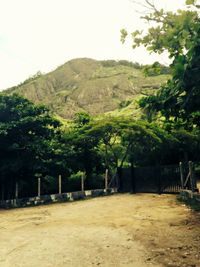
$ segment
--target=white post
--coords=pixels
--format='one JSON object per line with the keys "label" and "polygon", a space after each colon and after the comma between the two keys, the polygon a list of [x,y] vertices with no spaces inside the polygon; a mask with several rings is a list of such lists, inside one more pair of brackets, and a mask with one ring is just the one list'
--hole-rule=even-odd
{"label": "white post", "polygon": [[61,175],[59,175],[59,194],[63,193],[62,192],[62,182],[61,184],[62,180]]}
{"label": "white post", "polygon": [[41,195],[41,178],[38,177],[38,197],[42,196]]}
{"label": "white post", "polygon": [[108,169],[106,169],[105,176],[105,188],[107,191],[108,187]]}
{"label": "white post", "polygon": [[18,199],[18,182],[16,182],[15,193],[15,199]]}
{"label": "white post", "polygon": [[84,189],[84,173],[82,173],[81,180],[81,190],[83,193]]}

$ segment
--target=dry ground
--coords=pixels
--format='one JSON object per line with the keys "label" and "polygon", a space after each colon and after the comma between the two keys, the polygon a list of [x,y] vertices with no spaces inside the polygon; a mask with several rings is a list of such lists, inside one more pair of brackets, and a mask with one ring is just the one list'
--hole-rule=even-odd
{"label": "dry ground", "polygon": [[72,266],[76,267],[97,266],[126,266],[141,267],[150,266],[157,267],[161,266],[200,267],[200,214],[192,212],[188,208],[181,204],[176,202],[176,197],[172,195],[137,194],[137,195],[124,194],[87,200],[83,201],[30,208],[18,209],[14,210],[0,211],[0,267],[68,267]]}

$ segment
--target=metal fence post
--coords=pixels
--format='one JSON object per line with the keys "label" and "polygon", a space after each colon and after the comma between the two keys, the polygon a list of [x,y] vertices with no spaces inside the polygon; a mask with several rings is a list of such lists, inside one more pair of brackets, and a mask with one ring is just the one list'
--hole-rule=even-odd
{"label": "metal fence post", "polygon": [[180,172],[181,184],[181,188],[184,189],[184,178],[183,165],[181,161],[179,164]]}
{"label": "metal fence post", "polygon": [[191,188],[192,192],[195,192],[195,186],[194,179],[193,166],[193,162],[191,161],[189,161],[189,166],[190,180]]}

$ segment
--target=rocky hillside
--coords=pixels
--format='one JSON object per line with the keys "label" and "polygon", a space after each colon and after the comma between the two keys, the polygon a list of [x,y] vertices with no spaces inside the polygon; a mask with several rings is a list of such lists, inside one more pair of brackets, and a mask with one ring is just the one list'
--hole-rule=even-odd
{"label": "rocky hillside", "polygon": [[75,113],[79,111],[85,111],[93,115],[100,114],[118,109],[128,105],[134,98],[139,96],[143,90],[154,90],[160,86],[160,84],[166,81],[168,77],[167,75],[162,75],[150,77],[145,77],[139,66],[140,65],[128,63],[127,61],[99,61],[86,58],[72,60],[59,67],[55,70],[45,75],[39,74],[29,79],[17,86],[7,89],[7,93],[17,93],[36,103],[42,103],[46,105],[57,114],[64,118],[72,118]]}

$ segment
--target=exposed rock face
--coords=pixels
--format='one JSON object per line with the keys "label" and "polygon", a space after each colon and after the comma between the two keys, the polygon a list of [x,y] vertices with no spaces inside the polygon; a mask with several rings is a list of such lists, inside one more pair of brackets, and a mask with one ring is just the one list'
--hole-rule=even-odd
{"label": "exposed rock face", "polygon": [[77,111],[85,111],[93,115],[99,114],[117,109],[122,101],[132,99],[139,94],[145,88],[156,89],[167,79],[167,76],[145,77],[140,69],[137,69],[132,66],[124,65],[122,63],[114,61],[114,64],[104,64],[108,61],[98,61],[91,59],[83,58],[72,60],[59,67],[54,71],[44,75],[40,75],[29,79],[20,85],[7,90],[8,93],[17,93],[27,98],[35,103],[41,103],[46,105],[56,113],[64,118],[72,118]]}

